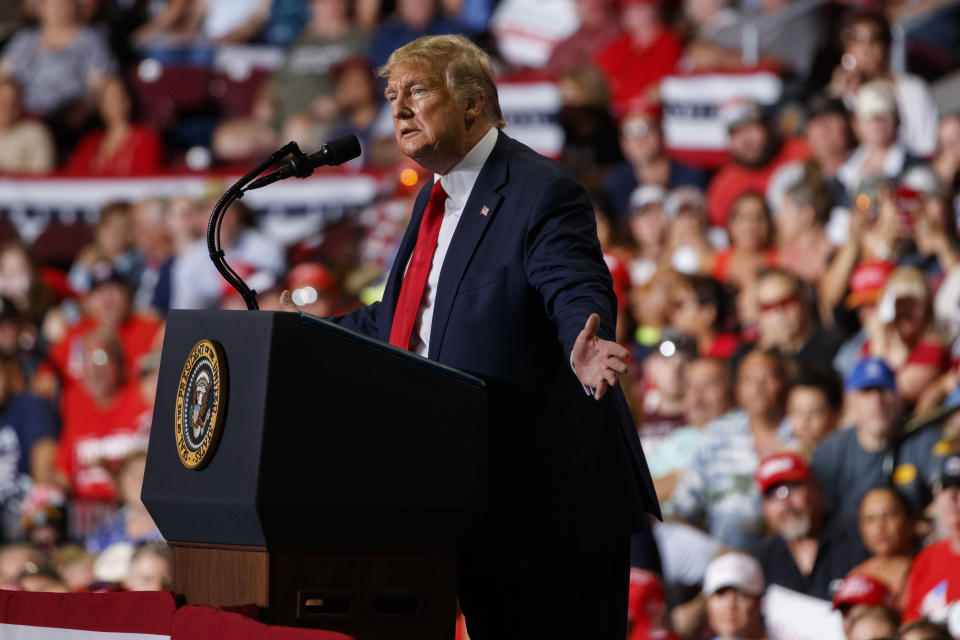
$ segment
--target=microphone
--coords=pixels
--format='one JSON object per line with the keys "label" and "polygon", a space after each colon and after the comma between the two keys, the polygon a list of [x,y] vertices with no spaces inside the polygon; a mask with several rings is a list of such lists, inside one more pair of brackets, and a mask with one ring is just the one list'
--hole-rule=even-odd
{"label": "microphone", "polygon": [[308,157],[297,149],[293,152],[295,156],[280,168],[271,173],[257,179],[248,186],[245,191],[264,187],[277,181],[292,177],[305,178],[312,174],[315,168],[319,166],[336,166],[358,157],[361,153],[361,148],[357,137],[351,134],[328,142],[317,152]]}

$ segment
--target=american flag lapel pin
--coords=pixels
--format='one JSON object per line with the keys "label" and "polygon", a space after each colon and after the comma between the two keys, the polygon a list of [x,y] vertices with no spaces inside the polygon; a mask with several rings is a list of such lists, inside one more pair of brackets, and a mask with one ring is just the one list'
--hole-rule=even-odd
{"label": "american flag lapel pin", "polygon": [[487,205],[483,205],[479,213],[483,216],[487,216],[489,212],[489,208]]}

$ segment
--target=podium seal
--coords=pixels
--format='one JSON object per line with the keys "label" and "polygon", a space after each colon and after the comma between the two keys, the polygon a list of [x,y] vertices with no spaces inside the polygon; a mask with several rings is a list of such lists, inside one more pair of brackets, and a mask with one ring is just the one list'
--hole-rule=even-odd
{"label": "podium seal", "polygon": [[176,403],[175,434],[177,450],[182,464],[189,469],[199,469],[206,465],[212,458],[221,434],[226,405],[226,363],[221,346],[210,340],[205,339],[198,342],[191,350],[183,367],[177,390]]}

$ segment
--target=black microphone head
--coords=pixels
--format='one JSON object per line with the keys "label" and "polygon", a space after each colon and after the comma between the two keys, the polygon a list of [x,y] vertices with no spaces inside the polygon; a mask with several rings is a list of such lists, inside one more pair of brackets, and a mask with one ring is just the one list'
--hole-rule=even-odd
{"label": "black microphone head", "polygon": [[339,165],[343,163],[359,157],[361,153],[361,147],[357,137],[353,134],[345,136],[329,141],[323,148],[324,163],[333,166]]}

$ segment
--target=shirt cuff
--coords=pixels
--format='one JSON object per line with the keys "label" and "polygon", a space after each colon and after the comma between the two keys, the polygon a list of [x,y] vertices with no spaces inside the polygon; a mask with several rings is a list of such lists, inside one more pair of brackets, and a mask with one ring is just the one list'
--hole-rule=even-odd
{"label": "shirt cuff", "polygon": [[[584,391],[588,396],[593,397],[595,394],[595,388],[589,386],[581,382],[581,385]],[[573,363],[573,355],[572,350],[569,358],[570,366],[572,371],[576,377],[576,372]]]}

